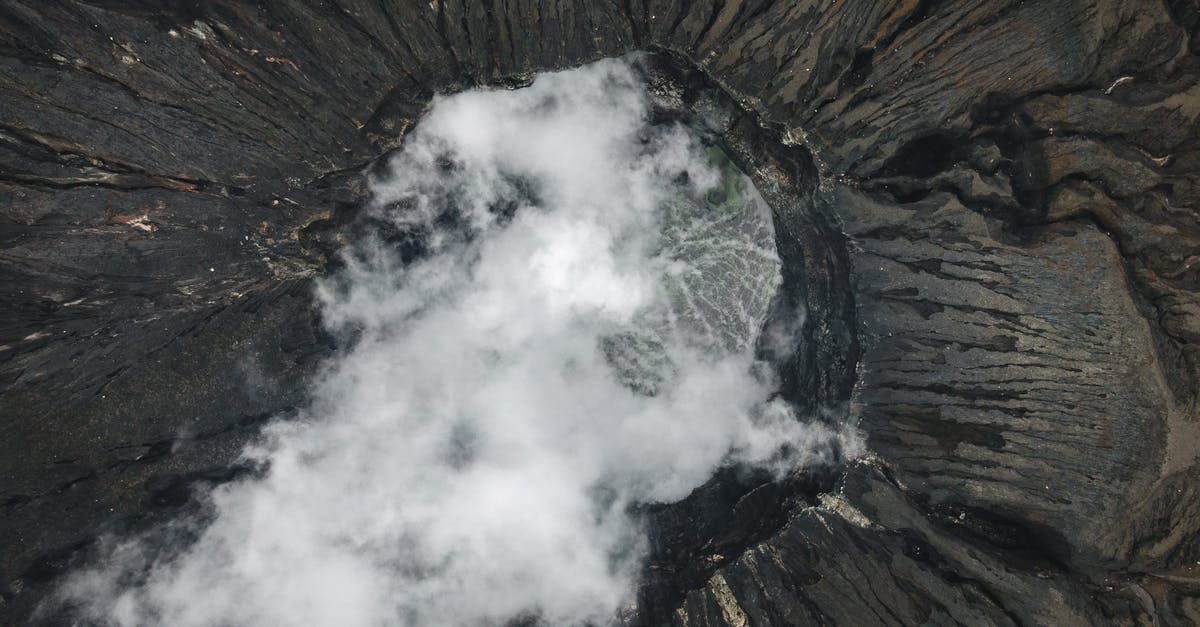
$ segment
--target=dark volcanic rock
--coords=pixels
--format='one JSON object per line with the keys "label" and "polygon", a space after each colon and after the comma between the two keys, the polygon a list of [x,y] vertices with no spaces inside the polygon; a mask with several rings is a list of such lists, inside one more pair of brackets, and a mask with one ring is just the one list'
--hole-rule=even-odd
{"label": "dark volcanic rock", "polygon": [[0,623],[23,623],[60,573],[102,530],[151,525],[187,500],[188,485],[221,479],[257,422],[303,401],[303,380],[332,345],[320,334],[307,290],[362,196],[357,172],[398,143],[433,93],[486,83],[519,84],[532,73],[644,48],[663,50],[695,68],[682,74],[720,85],[739,106],[724,141],[773,205],[794,292],[809,311],[804,350],[787,366],[795,401],[858,418],[871,451],[816,501],[742,478],[703,489],[687,505],[661,517],[662,530],[680,530],[681,549],[700,552],[714,537],[724,554],[663,562],[684,574],[661,579],[677,590],[644,600],[642,621],[703,625],[938,623],[1194,623],[1200,620],[1200,415],[1200,224],[1197,220],[1200,97],[1199,8],[1195,0],[800,1],[448,2],[192,2],[11,0],[0,6],[0,282],[6,306],[0,328]]}

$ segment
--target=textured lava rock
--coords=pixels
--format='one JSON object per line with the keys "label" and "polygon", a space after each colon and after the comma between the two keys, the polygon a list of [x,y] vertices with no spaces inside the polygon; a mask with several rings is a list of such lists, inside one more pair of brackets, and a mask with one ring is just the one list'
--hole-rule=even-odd
{"label": "textured lava rock", "polygon": [[815,503],[793,491],[743,477],[704,489],[660,520],[690,558],[663,560],[678,569],[630,621],[707,625],[842,623],[1192,623],[1200,621],[1200,425],[1196,395],[1200,364],[1200,224],[1197,219],[1200,6],[1193,0],[797,1],[750,0],[397,2],[366,0],[269,3],[11,0],[0,6],[0,380],[0,623],[23,623],[66,566],[102,531],[151,525],[185,503],[189,484],[221,480],[257,421],[303,401],[303,380],[332,345],[319,333],[306,282],[321,271],[363,194],[357,173],[398,142],[434,92],[525,81],[531,73],[643,48],[664,50],[725,91],[740,108],[723,141],[774,208],[786,277],[808,312],[805,346],[786,369],[796,401],[859,419],[870,451]]}

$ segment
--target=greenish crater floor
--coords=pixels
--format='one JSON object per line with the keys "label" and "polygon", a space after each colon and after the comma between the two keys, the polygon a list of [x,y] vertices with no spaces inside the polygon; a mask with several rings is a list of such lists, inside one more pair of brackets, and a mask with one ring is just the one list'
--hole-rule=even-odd
{"label": "greenish crater floor", "polygon": [[685,346],[712,359],[751,352],[782,279],[770,209],[749,180],[717,145],[707,147],[709,163],[720,172],[720,183],[701,194],[681,183],[673,197],[659,207],[657,240],[650,254],[661,262],[661,286],[665,297],[637,315],[631,329],[603,338],[602,349],[624,383],[645,394],[654,394],[676,375],[671,346]]}

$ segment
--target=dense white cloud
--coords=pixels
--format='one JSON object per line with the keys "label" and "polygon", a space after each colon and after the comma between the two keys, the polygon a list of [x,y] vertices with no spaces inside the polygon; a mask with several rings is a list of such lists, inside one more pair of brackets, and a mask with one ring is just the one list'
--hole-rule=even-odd
{"label": "dense white cloud", "polygon": [[[630,503],[679,500],[731,460],[790,467],[818,461],[836,434],[801,422],[771,395],[771,381],[754,375],[752,341],[779,273],[769,237],[750,214],[680,225],[664,246],[663,208],[684,198],[700,198],[729,181],[689,130],[680,126],[648,127],[645,90],[624,61],[605,61],[574,71],[539,76],[531,87],[515,91],[475,91],[438,99],[390,164],[390,175],[374,182],[376,216],[424,236],[430,253],[406,267],[381,241],[356,242],[343,271],[318,289],[327,325],[356,339],[314,383],[312,403],[298,419],[275,422],[245,455],[268,469],[262,476],[220,486],[209,495],[214,514],[195,543],[176,555],[152,556],[138,540],[119,543],[103,565],[74,574],[64,594],[94,614],[124,624],[487,625],[536,614],[552,625],[607,623],[630,594],[643,551],[639,524],[627,513]],[[730,298],[738,312],[721,335],[704,328],[714,316],[711,291],[667,290],[714,278],[711,272],[741,273],[742,289],[766,298]],[[652,394],[635,390],[619,351],[661,377]],[[747,240],[726,248],[688,238],[722,231]],[[709,255],[709,264],[690,265],[686,254]],[[148,574],[143,583],[128,584],[130,572]]]}

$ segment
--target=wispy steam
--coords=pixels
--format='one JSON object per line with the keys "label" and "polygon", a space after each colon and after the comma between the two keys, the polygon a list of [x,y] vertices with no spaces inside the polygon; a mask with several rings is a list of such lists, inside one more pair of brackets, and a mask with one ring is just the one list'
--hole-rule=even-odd
{"label": "wispy steam", "polygon": [[[390,175],[374,182],[376,218],[389,224],[387,234],[353,243],[342,271],[318,289],[328,326],[353,342],[314,384],[311,405],[300,418],[274,423],[246,456],[267,469],[262,475],[221,486],[208,495],[213,515],[190,546],[170,556],[151,556],[144,542],[124,542],[99,567],[73,575],[65,594],[92,616],[124,624],[497,625],[521,616],[554,625],[606,624],[629,598],[643,552],[640,524],[628,513],[631,503],[679,500],[731,460],[790,467],[818,460],[834,433],[803,424],[772,396],[772,382],[753,363],[753,342],[779,279],[769,220],[752,187],[683,126],[648,126],[648,96],[626,63],[608,60],[571,72],[542,75],[526,90],[470,92],[439,99],[390,164]],[[396,242],[406,238],[424,249],[418,260],[404,264]]]}

